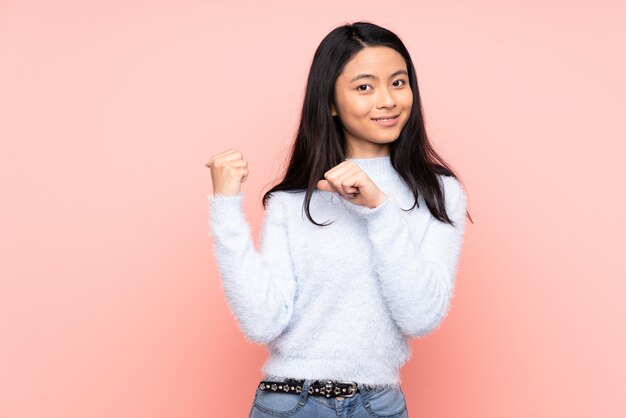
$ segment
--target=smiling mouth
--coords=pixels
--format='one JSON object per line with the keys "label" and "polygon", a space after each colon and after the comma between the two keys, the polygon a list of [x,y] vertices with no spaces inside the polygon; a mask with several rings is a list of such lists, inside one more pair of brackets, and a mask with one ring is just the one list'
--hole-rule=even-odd
{"label": "smiling mouth", "polygon": [[372,120],[379,121],[387,121],[395,119],[399,117],[399,114],[397,114],[397,115],[389,117],[372,118]]}

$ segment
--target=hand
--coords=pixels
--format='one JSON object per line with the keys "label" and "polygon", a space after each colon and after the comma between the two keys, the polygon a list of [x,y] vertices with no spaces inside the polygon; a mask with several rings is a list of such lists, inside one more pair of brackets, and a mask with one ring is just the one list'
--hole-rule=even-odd
{"label": "hand", "polygon": [[239,194],[241,190],[241,184],[246,180],[248,175],[247,162],[243,157],[241,152],[232,149],[228,149],[211,157],[205,165],[210,168],[214,196],[219,195],[230,196]]}
{"label": "hand", "polygon": [[352,161],[344,161],[324,174],[324,180],[320,180],[317,184],[318,189],[330,192],[336,192],[349,202],[356,205],[363,206],[373,209],[382,203],[386,196],[357,164]]}

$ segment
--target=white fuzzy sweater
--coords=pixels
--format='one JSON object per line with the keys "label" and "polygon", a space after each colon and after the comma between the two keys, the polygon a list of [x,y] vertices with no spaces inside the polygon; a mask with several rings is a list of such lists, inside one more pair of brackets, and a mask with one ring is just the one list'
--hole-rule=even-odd
{"label": "white fuzzy sweater", "polygon": [[388,197],[374,209],[354,205],[328,192],[316,190],[311,199],[311,215],[317,223],[335,220],[330,226],[316,227],[305,216],[303,206],[304,192],[274,192],[269,201],[262,226],[259,250],[254,247],[251,231],[242,211],[243,192],[233,196],[209,195],[211,236],[214,242],[214,251],[227,301],[243,333],[251,341],[266,345],[271,353],[261,370],[268,378],[335,379],[370,385],[400,386],[399,368],[411,358],[409,339],[426,335],[437,328],[449,311],[464,231],[467,197],[461,185],[454,177],[438,176],[444,187],[447,212],[457,227],[435,220],[420,194],[420,207],[405,213],[415,199],[391,164],[389,156],[373,158],[351,158]]}

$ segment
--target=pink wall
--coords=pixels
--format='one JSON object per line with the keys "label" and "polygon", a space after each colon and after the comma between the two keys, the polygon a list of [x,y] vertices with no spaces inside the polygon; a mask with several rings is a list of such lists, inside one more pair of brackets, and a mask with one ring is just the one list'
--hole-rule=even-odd
{"label": "pink wall", "polygon": [[430,134],[436,146],[463,176],[474,224],[469,223],[452,310],[441,330],[413,343],[413,359],[401,372],[410,414],[416,417],[569,417],[625,417],[626,328],[624,248],[626,108],[624,2],[598,1],[501,2],[496,0],[419,2],[323,1],[305,6],[289,1],[252,2],[4,1],[0,3],[0,169],[3,196],[0,211],[0,418],[209,417],[247,417],[266,349],[246,343],[227,307],[217,275],[208,232],[209,156],[230,147],[243,151],[252,172],[244,185],[246,213],[258,240],[262,193],[276,177],[298,118],[307,70],[318,42],[336,25],[363,19],[391,28],[405,41],[416,63]]}

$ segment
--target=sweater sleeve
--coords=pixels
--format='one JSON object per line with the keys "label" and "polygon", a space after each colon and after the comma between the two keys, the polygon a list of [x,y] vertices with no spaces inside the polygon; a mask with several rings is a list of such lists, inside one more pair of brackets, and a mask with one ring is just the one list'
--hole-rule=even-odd
{"label": "sweater sleeve", "polygon": [[242,206],[244,196],[242,192],[237,195],[209,195],[211,236],[214,242],[214,250],[223,288],[230,308],[246,338],[255,343],[266,344],[281,334],[290,321],[293,312],[296,284],[287,239],[285,208],[279,192],[274,192],[269,199],[262,227],[260,249],[256,251],[249,226],[245,219]]}
{"label": "sweater sleeve", "polygon": [[455,178],[442,176],[443,180],[446,211],[455,226],[442,222],[433,217],[423,228],[418,229],[409,225],[406,214],[395,200],[389,196],[374,209],[354,205],[353,210],[366,219],[368,235],[372,245],[374,265],[378,276],[382,294],[393,319],[403,334],[410,337],[419,337],[429,334],[437,328],[448,313],[455,283],[455,279],[464,232],[467,198],[462,186]]}

